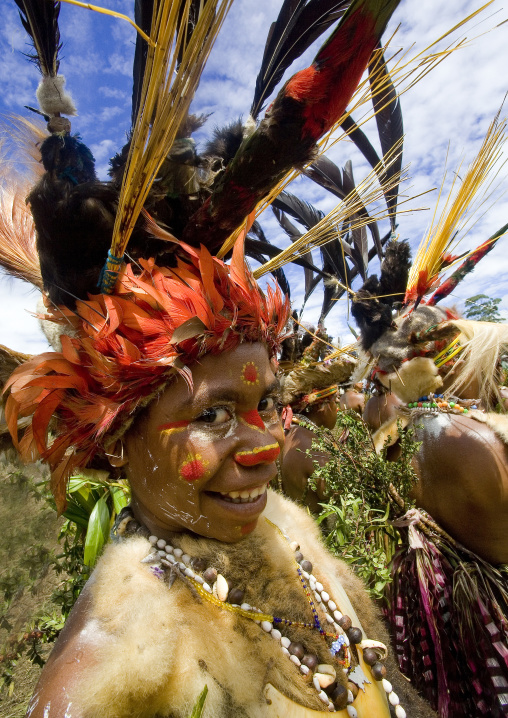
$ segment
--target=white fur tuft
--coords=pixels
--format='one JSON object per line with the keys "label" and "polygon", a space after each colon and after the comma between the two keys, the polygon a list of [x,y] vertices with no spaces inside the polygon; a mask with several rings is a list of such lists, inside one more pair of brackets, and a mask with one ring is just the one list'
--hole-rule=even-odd
{"label": "white fur tuft", "polygon": [[56,77],[47,76],[42,79],[37,89],[36,94],[41,110],[46,114],[52,116],[60,113],[66,115],[76,115],[77,113],[72,97],[64,90],[65,82],[65,77],[61,74]]}

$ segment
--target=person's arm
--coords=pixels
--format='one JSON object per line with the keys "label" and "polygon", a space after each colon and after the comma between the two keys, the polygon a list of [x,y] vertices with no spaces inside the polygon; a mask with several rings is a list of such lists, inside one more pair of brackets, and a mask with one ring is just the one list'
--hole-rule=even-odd
{"label": "person's arm", "polygon": [[95,663],[95,651],[101,644],[101,632],[90,617],[91,598],[89,585],[87,583],[76,603],[42,672],[27,711],[26,718],[82,718],[85,714],[84,706],[76,699],[75,690],[82,679],[84,671]]}

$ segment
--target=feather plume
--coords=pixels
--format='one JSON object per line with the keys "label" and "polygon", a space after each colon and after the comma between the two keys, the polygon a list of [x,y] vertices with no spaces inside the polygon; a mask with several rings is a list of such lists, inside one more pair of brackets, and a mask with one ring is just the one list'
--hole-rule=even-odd
{"label": "feather plume", "polygon": [[279,12],[277,20],[271,25],[266,43],[261,67],[257,77],[254,96],[250,114],[255,120],[258,116],[264,103],[273,91],[288,67],[324,32],[343,15],[349,4],[349,0],[285,0]]}
{"label": "feather plume", "polygon": [[481,244],[474,250],[468,254],[465,260],[453,273],[450,277],[446,279],[426,303],[429,305],[435,305],[455,290],[457,286],[468,274],[472,272],[480,260],[493,249],[499,238],[505,235],[508,231],[508,224],[506,224],[486,241]]}
{"label": "feather plume", "polygon": [[119,258],[123,256],[135,224],[144,205],[151,187],[177,135],[178,130],[186,116],[203,68],[214,41],[231,4],[232,0],[209,0],[203,7],[190,38],[187,34],[187,28],[191,13],[191,5],[186,2],[183,11],[180,3],[168,3],[157,0],[154,6],[151,37],[156,46],[148,49],[138,114],[133,130],[128,157],[123,177],[111,246],[111,255]]}
{"label": "feather plume", "polygon": [[192,244],[192,237],[207,236],[209,248],[215,249],[223,244],[220,254],[225,255],[235,241],[224,241],[232,236],[245,218],[270,192],[292,167],[299,167],[313,158],[317,141],[340,119],[358,84],[374,48],[399,0],[353,0],[334,32],[318,53],[312,65],[293,76],[283,87],[256,130],[243,144],[228,167],[211,197],[191,219],[184,233],[184,240]]}
{"label": "feather plume", "polygon": [[31,39],[36,55],[29,56],[37,66],[43,76],[55,78],[58,74],[59,64],[58,54],[61,48],[58,20],[60,8],[60,2],[53,0],[15,0],[20,12],[21,21],[24,28]]}
{"label": "feather plume", "polygon": [[[499,112],[489,127],[486,136],[476,157],[470,165],[455,198],[451,200],[451,195],[460,172],[460,167],[456,172],[453,184],[438,221],[433,220],[431,228],[423,238],[410,271],[406,291],[405,302],[419,301],[425,294],[437,286],[441,270],[446,264],[446,259],[461,237],[460,232],[464,230],[472,215],[478,207],[485,199],[485,195],[497,174],[498,164],[506,137],[505,131],[506,121],[499,121]],[[433,217],[435,218],[437,212],[437,206]]]}
{"label": "feather plume", "polygon": [[[369,68],[369,80],[371,84],[373,102],[383,158],[383,163],[388,155],[392,152],[394,147],[400,148],[395,161],[391,163],[384,169],[388,180],[401,172],[402,164],[403,122],[399,96],[393,85],[380,45],[378,45],[378,52],[373,53]],[[390,221],[393,233],[396,227],[396,217],[398,186],[396,183],[386,195],[386,201],[390,214]],[[384,175],[379,180],[384,183]]]}

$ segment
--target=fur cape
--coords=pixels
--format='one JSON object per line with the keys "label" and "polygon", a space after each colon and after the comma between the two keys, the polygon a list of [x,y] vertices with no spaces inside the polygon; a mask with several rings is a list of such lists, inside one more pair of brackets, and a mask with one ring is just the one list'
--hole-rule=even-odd
{"label": "fur cape", "polygon": [[[255,623],[201,600],[178,578],[171,587],[154,576],[147,565],[139,562],[151,549],[146,539],[137,537],[109,546],[94,573],[90,588],[92,597],[88,626],[105,636],[94,656],[94,665],[86,671],[75,696],[79,705],[86,706],[85,718],[162,717],[187,718],[204,686],[209,687],[203,715],[207,718],[265,718],[282,715],[276,705],[267,703],[265,691],[268,683],[298,705],[284,716],[325,715],[315,691],[281,651],[280,646]],[[203,558],[226,576],[231,585],[245,590],[245,601],[271,613],[301,621],[309,621],[309,607],[296,572],[292,549],[277,529],[264,516],[300,542],[302,552],[314,565],[313,571],[340,607],[343,589],[355,609],[350,618],[360,621],[367,637],[389,644],[388,635],[360,581],[345,564],[333,558],[323,549],[314,521],[288,500],[269,491],[268,507],[253,534],[237,544],[224,544],[213,540],[181,535],[181,548],[190,555]],[[389,656],[387,663],[389,679],[411,717],[434,716],[433,712],[414,693]],[[321,662],[330,662],[330,656],[318,632],[291,626],[283,631],[291,640],[303,642],[307,651],[316,653]],[[386,703],[382,711],[369,709],[358,713],[365,718],[379,718],[390,715]],[[373,681],[367,692],[380,691],[380,685]]]}

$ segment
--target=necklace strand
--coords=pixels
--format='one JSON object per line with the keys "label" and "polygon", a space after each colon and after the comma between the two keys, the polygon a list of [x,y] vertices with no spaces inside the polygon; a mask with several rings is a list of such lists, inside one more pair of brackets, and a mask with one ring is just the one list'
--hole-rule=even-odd
{"label": "necklace strand", "polygon": [[[312,683],[320,699],[331,713],[346,708],[349,718],[355,718],[358,714],[353,704],[355,697],[352,691],[335,682],[336,674],[334,667],[328,664],[318,664],[315,656],[313,669],[304,663],[310,657],[300,653],[302,660],[297,656],[295,647],[302,644],[293,644],[289,638],[283,636],[276,626],[291,626],[318,631],[337,662],[343,669],[355,690],[365,689],[363,684],[370,682],[359,665],[352,671],[352,651],[349,643],[357,644],[362,649],[364,662],[370,666],[373,678],[381,682],[397,718],[406,718],[406,713],[386,676],[386,669],[380,661],[386,656],[386,647],[378,641],[362,640],[362,631],[352,626],[350,619],[339,611],[336,604],[312,573],[312,564],[304,559],[297,543],[293,541],[277,526],[264,518],[289,544],[294,554],[293,558],[298,576],[313,616],[313,623],[296,621],[266,613],[248,604],[237,605],[226,601],[229,587],[225,578],[215,572],[216,578],[213,588],[191,566],[193,559],[182,550],[155,536],[149,536],[148,540],[152,545],[152,550],[141,562],[149,565],[152,572],[160,579],[166,579],[166,570],[176,567],[200,597],[221,609],[234,613],[259,624],[262,630],[280,643],[282,651],[305,677],[313,673]],[[126,508],[118,518],[117,525],[123,524],[123,530],[113,530],[116,536],[121,537],[127,525],[131,521],[137,524],[130,509]],[[324,612],[326,622],[333,626],[334,631],[325,631],[319,617],[317,606]],[[217,587],[221,579],[228,590],[219,597]],[[329,648],[326,638],[334,640]],[[338,622],[345,624],[345,630]],[[343,654],[344,660],[338,657]]]}

